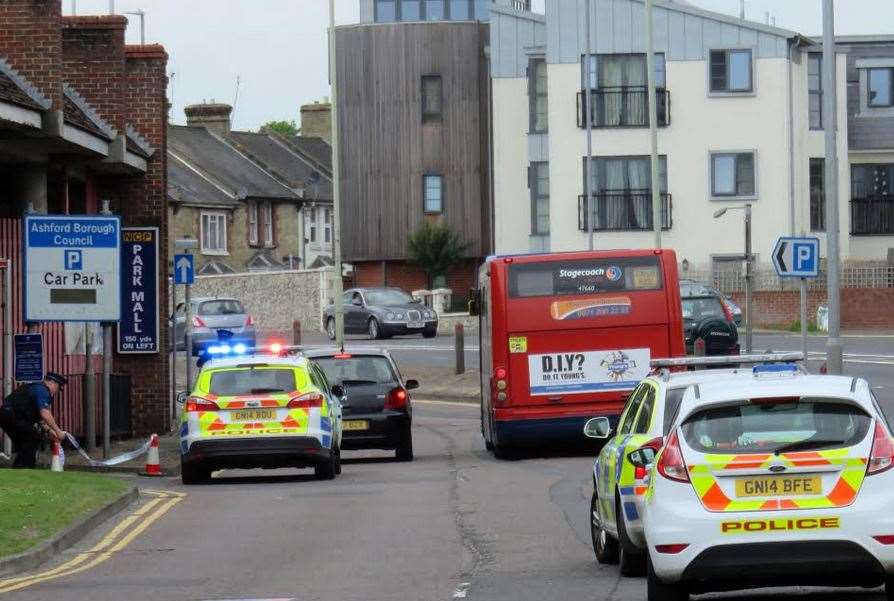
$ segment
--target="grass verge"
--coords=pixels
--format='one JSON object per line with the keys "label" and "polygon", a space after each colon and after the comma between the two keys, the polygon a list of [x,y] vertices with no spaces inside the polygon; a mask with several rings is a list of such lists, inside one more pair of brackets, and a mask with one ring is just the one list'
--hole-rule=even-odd
{"label": "grass verge", "polygon": [[56,473],[43,470],[22,470],[0,469],[0,557],[20,553],[42,542],[73,523],[77,518],[95,510],[127,491],[128,484],[122,480],[94,474],[74,472]]}

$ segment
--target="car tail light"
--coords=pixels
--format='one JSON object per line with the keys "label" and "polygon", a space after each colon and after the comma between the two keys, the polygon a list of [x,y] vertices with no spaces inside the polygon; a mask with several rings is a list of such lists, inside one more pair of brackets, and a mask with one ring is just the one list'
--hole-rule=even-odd
{"label": "car tail light", "polygon": [[193,327],[201,328],[205,328],[207,327],[204,321],[198,316],[193,316]]}
{"label": "car tail light", "polygon": [[660,474],[668,479],[680,482],[689,482],[688,472],[681,452],[677,434],[675,431],[670,437],[666,445],[658,458],[657,469]]}
{"label": "car tail light", "polygon": [[245,324],[245,327],[253,326],[254,325],[254,321],[252,315],[248,314],[246,318]]}
{"label": "car tail light", "polygon": [[213,401],[200,397],[193,396],[188,398],[185,404],[185,412],[191,412],[219,411],[220,407]]}
{"label": "car tail light", "polygon": [[729,305],[725,300],[721,300],[721,302],[726,319],[731,323],[734,323],[734,315]]}
{"label": "car tail light", "polygon": [[655,548],[658,553],[667,554],[677,554],[685,550],[690,545],[683,543],[677,543],[679,544],[674,544],[656,545]]}
{"label": "car tail light", "polygon": [[387,410],[391,410],[404,409],[407,404],[408,395],[406,390],[402,387],[398,387],[393,389],[387,394],[384,408]]}
{"label": "car tail light", "polygon": [[876,535],[871,538],[884,545],[890,545],[894,544],[894,535]]}
{"label": "car tail light", "polygon": [[[642,445],[639,449],[649,448],[653,450],[657,455],[664,441],[663,437],[657,437]],[[644,479],[647,475],[647,469],[643,466],[635,466],[635,479],[640,480]]]}
{"label": "car tail light", "polygon": [[894,466],[894,445],[886,429],[880,421],[876,420],[871,455],[867,467],[867,475],[872,475],[884,472]]}
{"label": "car tail light", "polygon": [[269,345],[269,349],[271,353],[271,354],[278,355],[282,352],[283,348],[282,344],[278,343],[273,343]]}
{"label": "car tail light", "polygon": [[287,407],[291,409],[298,408],[304,409],[321,408],[324,401],[324,396],[318,392],[310,392],[289,400]]}
{"label": "car tail light", "polygon": [[498,402],[505,402],[508,398],[509,394],[508,383],[508,371],[502,367],[497,367],[494,371],[491,390],[494,400]]}
{"label": "car tail light", "polygon": [[348,353],[338,353],[333,356],[334,359],[342,360],[351,359],[352,355]]}

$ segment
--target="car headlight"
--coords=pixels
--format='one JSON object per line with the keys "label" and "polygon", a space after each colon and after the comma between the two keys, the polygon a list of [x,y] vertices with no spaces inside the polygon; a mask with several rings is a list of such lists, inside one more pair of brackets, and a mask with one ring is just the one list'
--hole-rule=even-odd
{"label": "car headlight", "polygon": [[434,312],[429,310],[426,310],[424,314],[427,319],[433,319],[435,316]]}
{"label": "car headlight", "polygon": [[395,314],[396,319],[401,320],[405,319],[404,318],[404,314],[399,312]]}
{"label": "car headlight", "polygon": [[395,318],[395,314],[390,312],[386,314],[386,319],[391,320],[392,320]]}

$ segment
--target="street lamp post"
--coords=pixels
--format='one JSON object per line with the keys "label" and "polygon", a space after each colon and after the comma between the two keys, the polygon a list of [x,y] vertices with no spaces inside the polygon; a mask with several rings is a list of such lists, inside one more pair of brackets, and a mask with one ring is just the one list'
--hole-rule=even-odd
{"label": "street lamp post", "polygon": [[714,213],[714,218],[717,219],[726,214],[728,210],[744,210],[745,238],[745,263],[746,267],[745,286],[745,327],[746,331],[745,352],[750,354],[752,351],[752,335],[753,331],[752,310],[753,274],[752,229],[752,206],[749,202],[742,206],[722,208]]}

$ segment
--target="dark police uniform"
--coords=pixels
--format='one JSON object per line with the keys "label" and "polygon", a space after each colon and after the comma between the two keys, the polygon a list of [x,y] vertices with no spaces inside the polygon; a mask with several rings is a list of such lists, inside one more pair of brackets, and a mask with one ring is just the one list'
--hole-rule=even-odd
{"label": "dark police uniform", "polygon": [[43,409],[49,409],[52,402],[52,397],[48,388],[44,382],[36,382],[22,385],[5,398],[0,409],[0,427],[8,434],[15,444],[16,457],[13,464],[13,468],[34,468],[36,463],[36,455],[42,443],[43,437],[40,412]]}

